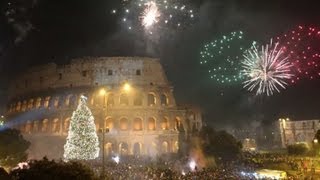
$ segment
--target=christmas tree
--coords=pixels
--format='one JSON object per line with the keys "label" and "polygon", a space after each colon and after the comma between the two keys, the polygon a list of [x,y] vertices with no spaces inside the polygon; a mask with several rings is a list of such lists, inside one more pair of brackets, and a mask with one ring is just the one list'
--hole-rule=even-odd
{"label": "christmas tree", "polygon": [[81,96],[79,104],[77,108],[73,113],[71,119],[67,138],[66,143],[64,146],[64,156],[65,160],[89,160],[97,158],[99,154],[99,143],[93,116],[89,108],[87,107],[86,102],[87,98],[85,96]]}

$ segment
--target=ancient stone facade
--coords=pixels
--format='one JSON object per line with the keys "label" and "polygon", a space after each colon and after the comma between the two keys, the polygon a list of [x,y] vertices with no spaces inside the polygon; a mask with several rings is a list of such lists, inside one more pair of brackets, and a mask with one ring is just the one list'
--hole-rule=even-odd
{"label": "ancient stone facade", "polygon": [[[169,83],[158,59],[139,57],[100,57],[98,58],[84,58],[72,60],[70,64],[59,66],[53,63],[42,66],[34,67],[21,74],[11,82],[7,115],[10,120],[8,124],[21,130],[24,135],[32,144],[29,151],[30,158],[41,158],[46,155],[50,158],[62,158],[63,148],[68,130],[71,116],[78,103],[80,95],[88,96],[88,105],[94,115],[96,126],[101,143],[103,133],[99,131],[103,128],[109,130],[105,135],[105,155],[118,154],[137,154],[155,156],[165,153],[174,153],[178,151],[179,145],[179,131],[182,127],[186,137],[193,131],[198,131],[202,125],[200,110],[189,108],[181,108],[176,105],[172,87]],[[103,96],[100,92],[102,88],[107,92]]]}
{"label": "ancient stone facade", "polygon": [[278,127],[281,140],[282,147],[286,147],[288,145],[296,143],[304,143],[311,144],[318,129],[320,129],[320,120],[308,120],[292,121],[287,118],[285,119],[279,119]]}

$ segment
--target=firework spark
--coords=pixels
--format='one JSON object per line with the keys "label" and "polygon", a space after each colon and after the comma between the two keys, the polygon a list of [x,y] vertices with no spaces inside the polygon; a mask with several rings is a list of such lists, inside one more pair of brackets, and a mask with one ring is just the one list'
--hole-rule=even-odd
{"label": "firework spark", "polygon": [[141,17],[142,21],[142,25],[146,28],[148,28],[154,24],[156,24],[158,22],[160,15],[159,9],[158,8],[155,2],[152,1],[145,4],[146,6],[145,10],[143,12]]}
{"label": "firework spark", "polygon": [[278,43],[273,44],[271,39],[270,45],[262,46],[261,51],[258,50],[257,46],[254,46],[250,49],[244,54],[244,59],[242,63],[243,65],[243,69],[242,74],[249,79],[244,81],[244,88],[246,88],[250,91],[256,90],[257,95],[263,94],[267,94],[267,96],[273,95],[274,91],[280,92],[280,88],[285,89],[287,84],[287,81],[293,77],[291,70],[292,64],[288,61],[289,57],[284,55],[283,50]]}

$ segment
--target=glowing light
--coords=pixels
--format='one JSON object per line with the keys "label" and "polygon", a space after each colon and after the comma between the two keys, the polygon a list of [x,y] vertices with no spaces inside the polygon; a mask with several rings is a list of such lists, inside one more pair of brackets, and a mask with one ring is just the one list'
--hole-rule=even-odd
{"label": "glowing light", "polygon": [[288,60],[288,56],[284,56],[283,52],[283,48],[279,47],[279,43],[273,44],[271,39],[270,45],[262,46],[261,51],[258,50],[256,46],[250,49],[244,54],[243,69],[242,74],[249,79],[244,81],[244,88],[246,88],[250,91],[256,90],[257,95],[262,94],[273,95],[274,91],[280,92],[280,88],[284,89],[287,84],[287,80],[291,79],[293,76],[290,69],[292,66]]}
{"label": "glowing light", "polygon": [[123,87],[123,90],[127,92],[129,92],[131,89],[131,85],[129,83],[125,83]]}
{"label": "glowing light", "polygon": [[151,1],[152,2],[145,3],[146,7],[142,14],[142,25],[146,28],[148,28],[154,24],[158,22],[160,15],[160,13],[157,6],[155,2]]}
{"label": "glowing light", "polygon": [[99,95],[102,96],[106,94],[106,91],[103,87],[101,90],[100,88]]}
{"label": "glowing light", "polygon": [[118,164],[119,164],[120,160],[120,157],[118,156],[114,156],[116,157],[112,157],[112,160]]}
{"label": "glowing light", "polygon": [[193,160],[192,159],[189,163],[189,168],[192,170],[190,171],[194,171],[196,167],[196,162]]}

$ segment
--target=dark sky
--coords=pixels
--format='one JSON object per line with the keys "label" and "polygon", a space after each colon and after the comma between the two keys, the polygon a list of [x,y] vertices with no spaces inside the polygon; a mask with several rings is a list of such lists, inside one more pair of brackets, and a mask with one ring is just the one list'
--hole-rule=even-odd
{"label": "dark sky", "polygon": [[[128,33],[119,24],[119,20],[109,14],[112,7],[119,6],[120,0],[0,0],[0,42],[1,102],[5,102],[5,95],[8,80],[11,76],[27,67],[34,65],[52,62],[60,64],[68,63],[70,58],[85,56],[149,56],[160,57],[169,79],[175,87],[175,95],[179,103],[195,104],[204,109],[206,121],[217,126],[224,125],[235,125],[254,120],[272,121],[282,116],[288,116],[294,119],[301,119],[320,118],[320,80],[305,81],[271,97],[257,96],[247,92],[239,86],[222,86],[215,83],[211,80],[206,72],[199,64],[199,53],[201,46],[205,43],[231,31],[242,30],[253,39],[260,41],[265,41],[278,34],[288,31],[299,24],[320,26],[320,13],[317,1],[257,0],[204,0],[194,1],[180,0],[191,4],[197,12],[197,19],[193,24],[178,32],[168,33],[168,36],[162,36],[160,40],[151,44],[139,33]],[[10,9],[14,11],[13,15],[5,15]],[[149,45],[153,51],[146,50]]]}

